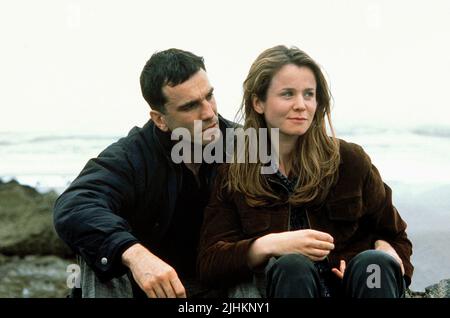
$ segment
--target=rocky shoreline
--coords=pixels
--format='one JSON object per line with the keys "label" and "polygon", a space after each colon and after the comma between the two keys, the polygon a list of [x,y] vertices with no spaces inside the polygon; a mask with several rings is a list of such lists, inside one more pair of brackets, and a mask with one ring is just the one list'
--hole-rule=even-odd
{"label": "rocky shoreline", "polygon": [[66,282],[69,273],[66,272],[68,265],[75,261],[55,256],[51,256],[29,255],[24,257],[14,256],[7,257],[0,255],[0,298],[64,298],[70,294]]}
{"label": "rocky shoreline", "polygon": [[[69,265],[75,263],[74,256],[70,249],[58,238],[53,226],[53,204],[57,197],[56,192],[40,193],[32,187],[21,185],[15,180],[4,182],[0,181],[0,298],[55,298],[66,297],[69,293],[66,281],[70,274],[67,270]],[[450,298],[450,279],[446,279],[426,288],[424,292],[407,291],[407,298]]]}
{"label": "rocky shoreline", "polygon": [[58,238],[53,226],[53,206],[58,194],[54,192],[41,194],[32,187],[21,185],[15,180],[4,183],[0,179],[0,298],[45,298],[66,297],[69,292],[66,281],[68,275],[66,271],[69,264],[74,263],[74,256],[70,249]]}

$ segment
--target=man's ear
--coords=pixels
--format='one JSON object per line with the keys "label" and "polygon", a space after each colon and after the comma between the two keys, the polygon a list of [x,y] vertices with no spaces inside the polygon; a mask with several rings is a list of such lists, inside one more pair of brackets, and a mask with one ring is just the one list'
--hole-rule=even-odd
{"label": "man's ear", "polygon": [[155,110],[151,110],[150,112],[150,116],[152,120],[159,129],[165,132],[166,132],[170,129],[168,127],[163,113],[160,112]]}
{"label": "man's ear", "polygon": [[255,95],[253,95],[252,98],[252,105],[254,110],[259,114],[263,114],[264,112],[264,105],[262,101]]}

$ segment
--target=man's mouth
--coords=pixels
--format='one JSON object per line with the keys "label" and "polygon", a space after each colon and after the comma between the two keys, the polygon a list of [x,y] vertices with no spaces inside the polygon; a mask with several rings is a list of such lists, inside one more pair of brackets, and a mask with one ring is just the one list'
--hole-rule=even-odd
{"label": "man's mouth", "polygon": [[218,127],[218,123],[216,122],[207,127],[202,130],[203,132],[207,130],[212,128],[216,128]]}

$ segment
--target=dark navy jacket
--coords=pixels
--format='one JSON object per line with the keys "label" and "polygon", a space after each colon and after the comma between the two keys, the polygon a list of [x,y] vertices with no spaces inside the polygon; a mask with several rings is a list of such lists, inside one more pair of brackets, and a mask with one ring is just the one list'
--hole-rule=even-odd
{"label": "dark navy jacket", "polygon": [[[102,281],[123,275],[128,270],[121,262],[121,254],[133,244],[139,242],[151,250],[164,235],[170,224],[182,179],[181,166],[172,162],[170,155],[173,143],[170,139],[170,133],[163,133],[150,120],[142,128],[134,127],[126,137],[122,138],[108,147],[96,158],[89,160],[79,175],[70,186],[56,201],[54,209],[54,225],[59,236],[71,247],[74,252],[82,257]],[[219,116],[219,126],[224,136],[226,128],[235,127],[233,123]],[[209,164],[207,171],[207,181],[212,187],[216,164]]]}

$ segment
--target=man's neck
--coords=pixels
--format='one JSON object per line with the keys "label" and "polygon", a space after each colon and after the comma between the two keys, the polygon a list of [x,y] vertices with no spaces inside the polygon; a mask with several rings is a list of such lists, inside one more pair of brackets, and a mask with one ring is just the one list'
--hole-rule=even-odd
{"label": "man's neck", "polygon": [[200,186],[201,186],[199,174],[200,166],[201,168],[201,163],[184,163],[187,168],[192,172],[199,187]]}
{"label": "man's neck", "polygon": [[201,163],[185,163],[186,167],[196,176],[198,176],[201,165]]}

